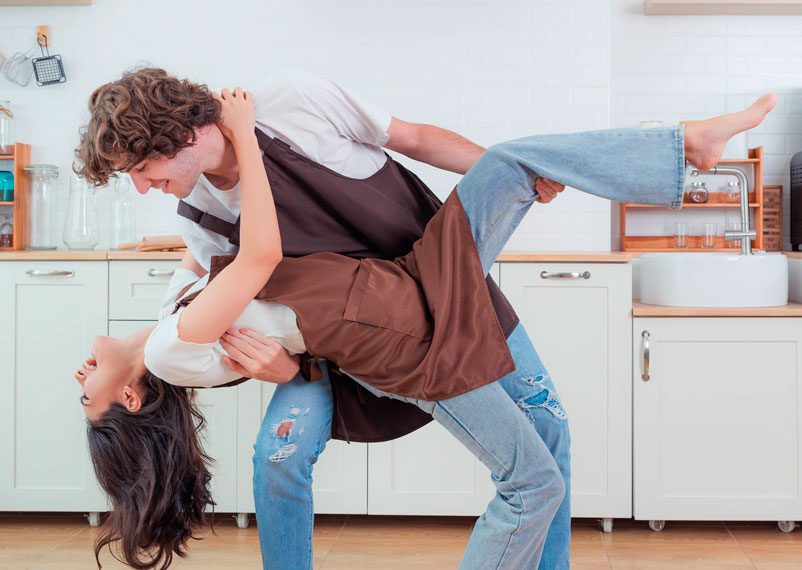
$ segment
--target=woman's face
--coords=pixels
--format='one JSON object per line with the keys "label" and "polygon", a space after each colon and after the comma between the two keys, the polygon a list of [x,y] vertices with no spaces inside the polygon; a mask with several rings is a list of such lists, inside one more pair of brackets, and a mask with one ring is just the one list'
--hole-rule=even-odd
{"label": "woman's face", "polygon": [[122,339],[107,337],[96,337],[92,348],[91,355],[73,375],[83,389],[80,399],[87,417],[91,421],[98,419],[109,407],[114,402],[118,402],[133,412],[138,411],[141,405],[139,390],[139,380],[145,372],[143,360],[135,345],[134,334]]}

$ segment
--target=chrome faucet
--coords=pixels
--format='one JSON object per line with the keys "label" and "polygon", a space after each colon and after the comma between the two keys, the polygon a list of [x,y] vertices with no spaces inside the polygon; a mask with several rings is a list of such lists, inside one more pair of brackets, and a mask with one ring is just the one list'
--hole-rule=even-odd
{"label": "chrome faucet", "polygon": [[751,239],[756,238],[756,231],[750,229],[750,221],[748,197],[748,184],[745,172],[739,168],[715,166],[712,170],[706,171],[700,171],[694,167],[689,170],[690,176],[697,176],[700,174],[725,174],[734,175],[739,180],[740,190],[741,231],[724,231],[724,237],[725,241],[741,240],[741,255],[752,255]]}

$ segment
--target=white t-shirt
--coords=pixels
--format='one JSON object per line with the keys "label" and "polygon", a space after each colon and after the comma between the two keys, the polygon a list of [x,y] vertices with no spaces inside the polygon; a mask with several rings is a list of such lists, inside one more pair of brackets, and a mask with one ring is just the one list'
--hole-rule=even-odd
{"label": "white t-shirt", "polygon": [[[361,179],[373,175],[385,164],[386,158],[381,148],[389,139],[387,132],[391,118],[390,113],[358,98],[329,79],[297,71],[289,71],[274,75],[253,89],[256,126],[270,136],[278,138],[290,145],[292,149],[315,162],[345,176]],[[208,213],[231,223],[235,222],[240,212],[240,185],[225,191],[216,188],[202,174],[186,202]],[[237,248],[228,242],[228,238],[208,231],[186,218],[178,216],[178,229],[190,251],[201,266],[207,270],[212,256],[236,253]]]}
{"label": "white t-shirt", "polygon": [[[340,174],[353,178],[366,178],[374,174],[384,165],[386,158],[381,148],[389,138],[390,113],[361,100],[329,79],[299,72],[284,72],[273,76],[253,90],[256,126],[272,137],[278,137],[304,156]],[[191,271],[179,268],[172,278],[159,315],[160,321],[145,345],[145,365],[157,376],[173,384],[189,386],[216,386],[236,379],[240,376],[228,368],[221,359],[226,354],[219,342],[200,344],[179,340],[177,326],[180,311],[171,316],[178,292],[198,277]],[[293,310],[274,302],[252,301],[233,325],[237,328],[247,327],[273,339],[293,354],[306,351]],[[239,185],[225,192],[216,188],[202,175],[190,196],[184,200],[192,205],[229,222],[236,221],[240,210]],[[211,256],[235,253],[237,249],[225,237],[208,231],[179,215],[179,230],[190,251],[201,266],[208,270]],[[205,286],[206,277],[189,290],[186,294]]]}

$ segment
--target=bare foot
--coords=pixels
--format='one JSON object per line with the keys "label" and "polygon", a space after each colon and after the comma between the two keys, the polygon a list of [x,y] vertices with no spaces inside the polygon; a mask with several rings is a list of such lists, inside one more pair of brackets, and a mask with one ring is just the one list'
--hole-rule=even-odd
{"label": "bare foot", "polygon": [[746,109],[740,112],[714,117],[710,119],[689,123],[685,128],[685,152],[686,160],[701,171],[711,170],[719,161],[728,140],[737,133],[753,128],[762,122],[768,112],[772,110],[776,103],[776,95],[767,92]]}

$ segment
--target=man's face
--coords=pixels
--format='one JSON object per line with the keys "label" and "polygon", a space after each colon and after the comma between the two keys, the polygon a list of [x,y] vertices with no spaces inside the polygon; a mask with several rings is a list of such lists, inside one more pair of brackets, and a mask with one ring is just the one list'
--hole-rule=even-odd
{"label": "man's face", "polygon": [[167,194],[171,194],[180,199],[188,197],[202,172],[198,150],[193,146],[182,148],[174,158],[162,157],[144,160],[134,166],[128,172],[138,192],[144,195],[152,188],[158,189]]}

